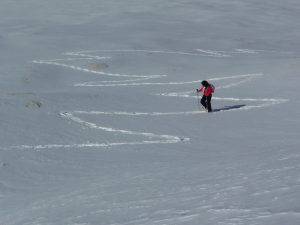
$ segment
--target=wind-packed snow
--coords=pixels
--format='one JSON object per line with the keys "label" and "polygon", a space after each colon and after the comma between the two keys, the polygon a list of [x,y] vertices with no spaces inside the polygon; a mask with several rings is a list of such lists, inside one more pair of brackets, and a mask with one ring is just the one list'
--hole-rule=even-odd
{"label": "wind-packed snow", "polygon": [[[111,1],[91,0],[25,0],[1,0],[0,5],[0,88],[0,225],[284,225],[300,225],[300,94],[299,90],[300,52],[300,2],[295,0],[226,0],[115,0]],[[199,105],[200,97],[194,92],[204,78],[216,86],[212,101],[214,113],[206,113]]]}

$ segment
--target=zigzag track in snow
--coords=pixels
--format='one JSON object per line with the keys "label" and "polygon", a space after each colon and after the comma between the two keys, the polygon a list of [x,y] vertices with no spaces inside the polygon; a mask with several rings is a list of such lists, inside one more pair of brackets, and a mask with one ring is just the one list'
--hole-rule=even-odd
{"label": "zigzag track in snow", "polygon": [[[111,73],[85,68],[77,65],[73,63],[82,60],[109,60],[112,56],[100,56],[95,54],[99,53],[122,54],[126,57],[126,54],[139,54],[143,53],[156,54],[174,54],[192,57],[232,57],[232,54],[258,54],[261,52],[266,52],[270,53],[270,51],[259,50],[239,49],[232,51],[215,51],[209,50],[197,49],[191,52],[151,50],[103,50],[81,51],[65,53],[64,55],[69,56],[64,59],[35,60],[31,63],[39,64],[43,64],[62,67],[77,71],[103,76],[123,78],[128,78],[123,80],[117,80],[89,82],[74,84],[75,87],[104,87],[137,86],[187,85],[192,84],[198,84],[203,80],[158,82],[143,82],[146,80],[164,78],[168,76],[164,74],[149,75],[141,74],[127,74]],[[171,112],[129,112],[115,111],[111,112],[105,111],[89,111],[75,110],[68,112],[63,112],[59,113],[60,117],[82,126],[96,131],[99,130],[113,134],[120,134],[127,135],[131,137],[135,136],[144,139],[138,141],[94,143],[89,142],[76,144],[50,144],[28,145],[12,146],[0,149],[37,150],[64,148],[68,149],[81,148],[91,148],[108,147],[129,145],[168,144],[172,144],[189,141],[189,138],[166,134],[157,134],[149,132],[140,132],[109,127],[101,126],[94,123],[83,120],[79,115],[105,115],[121,117],[129,117],[176,116],[188,116],[206,113],[198,110]],[[247,98],[228,98],[214,97],[213,99],[219,101],[246,102],[256,103],[253,105],[246,105],[243,107],[237,107],[230,110],[248,110],[256,108],[268,107],[273,105],[285,103],[288,99],[279,99],[265,98],[261,99]],[[211,78],[207,80],[219,82],[220,81],[232,80],[234,81],[222,86],[216,86],[217,90],[224,89],[244,84],[254,79],[258,79],[264,75],[261,73],[253,73],[251,74],[244,74]],[[196,98],[194,91],[185,91],[187,92],[157,93],[155,95],[166,97],[173,97]],[[222,109],[217,110],[222,112]]]}
{"label": "zigzag track in snow", "polygon": [[[80,87],[108,87],[129,86],[153,86],[157,85],[161,86],[166,85],[180,85],[193,84],[197,84],[201,83],[202,80],[185,81],[177,82],[146,82],[148,83],[142,82],[144,83],[140,82],[128,83],[133,81],[135,80],[126,80],[126,82],[124,81],[113,81],[113,83],[109,83],[109,81],[88,82],[84,83],[75,84],[74,86]],[[260,77],[264,75],[261,73],[255,73],[253,74],[247,74],[231,76],[213,78],[207,79],[210,81],[216,81],[229,79],[246,78],[248,78],[236,83],[232,83],[226,86],[222,87],[217,87],[221,89],[222,89],[240,85],[240,84],[245,83],[258,77]],[[147,79],[151,79],[153,78],[149,78]]]}

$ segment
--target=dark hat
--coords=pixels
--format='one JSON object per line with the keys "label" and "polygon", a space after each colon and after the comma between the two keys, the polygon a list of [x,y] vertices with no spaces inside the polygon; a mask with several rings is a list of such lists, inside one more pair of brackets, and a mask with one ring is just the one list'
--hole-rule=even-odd
{"label": "dark hat", "polygon": [[208,87],[209,85],[209,83],[205,80],[204,79],[201,83],[204,87]]}

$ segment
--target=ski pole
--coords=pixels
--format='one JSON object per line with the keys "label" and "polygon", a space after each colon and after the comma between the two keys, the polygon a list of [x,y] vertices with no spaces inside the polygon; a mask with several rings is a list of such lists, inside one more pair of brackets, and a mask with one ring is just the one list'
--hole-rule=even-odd
{"label": "ski pole", "polygon": [[198,105],[198,109],[201,110],[200,105],[200,100],[198,90],[197,92],[197,99]]}

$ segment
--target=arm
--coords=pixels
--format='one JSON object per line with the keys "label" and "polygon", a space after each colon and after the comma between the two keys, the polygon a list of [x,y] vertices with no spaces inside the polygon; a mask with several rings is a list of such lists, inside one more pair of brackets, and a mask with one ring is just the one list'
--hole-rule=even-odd
{"label": "arm", "polygon": [[204,92],[205,87],[201,87],[200,89],[196,89],[196,91],[197,93],[202,92]]}

